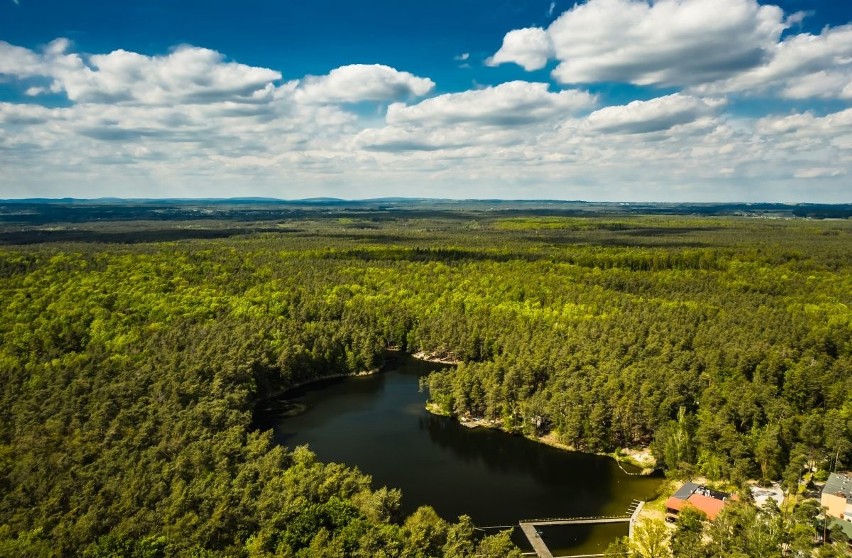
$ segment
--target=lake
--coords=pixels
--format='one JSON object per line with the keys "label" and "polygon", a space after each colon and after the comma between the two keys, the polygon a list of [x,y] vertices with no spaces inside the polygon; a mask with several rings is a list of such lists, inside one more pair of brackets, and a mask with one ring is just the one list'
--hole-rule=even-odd
{"label": "lake", "polygon": [[[282,396],[287,402],[306,408],[297,416],[281,416],[274,412],[258,411],[256,419],[259,429],[273,428],[276,442],[292,447],[306,443],[323,461],[342,462],[372,476],[374,487],[388,486],[403,490],[403,511],[408,514],[421,505],[431,505],[441,516],[451,521],[465,513],[479,526],[515,525],[520,519],[624,515],[633,500],[650,500],[661,482],[659,478],[626,475],[612,458],[576,452],[569,452],[496,430],[465,427],[453,419],[431,415],[425,409],[426,394],[419,391],[418,378],[445,365],[424,362],[403,355],[395,356],[384,372],[370,376],[331,380],[299,388]],[[549,528],[544,540],[553,539],[558,551],[596,549],[612,538],[613,526],[569,532]]]}

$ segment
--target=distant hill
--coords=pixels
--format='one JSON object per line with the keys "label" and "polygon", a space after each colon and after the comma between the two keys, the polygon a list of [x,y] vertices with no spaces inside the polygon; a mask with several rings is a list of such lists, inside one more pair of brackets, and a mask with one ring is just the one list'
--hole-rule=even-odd
{"label": "distant hill", "polygon": [[554,216],[637,215],[736,215],[769,218],[784,218],[845,219],[852,218],[852,204],[716,203],[672,203],[596,202],[556,200],[444,199],[392,197],[354,200],[325,197],[290,200],[263,197],[209,198],[123,199],[111,197],[92,199],[61,198],[57,199],[39,198],[0,200],[0,224],[41,225],[54,222],[123,221],[149,220],[159,221],[210,219],[244,221],[265,221],[286,219],[317,211],[327,214],[328,210],[350,214],[354,212],[367,212],[372,215],[389,213],[439,211],[457,211]]}

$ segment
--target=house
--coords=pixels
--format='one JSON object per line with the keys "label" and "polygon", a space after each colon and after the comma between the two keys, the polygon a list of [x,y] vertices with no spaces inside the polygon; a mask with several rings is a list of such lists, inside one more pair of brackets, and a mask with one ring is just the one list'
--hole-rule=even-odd
{"label": "house", "polygon": [[852,474],[848,473],[831,473],[823,489],[821,496],[821,506],[827,508],[827,515],[848,522],[852,523]]}
{"label": "house", "polygon": [[705,513],[709,520],[714,521],[728,501],[736,498],[727,493],[714,490],[692,482],[687,482],[666,501],[667,520],[672,520],[683,509],[689,505]]}

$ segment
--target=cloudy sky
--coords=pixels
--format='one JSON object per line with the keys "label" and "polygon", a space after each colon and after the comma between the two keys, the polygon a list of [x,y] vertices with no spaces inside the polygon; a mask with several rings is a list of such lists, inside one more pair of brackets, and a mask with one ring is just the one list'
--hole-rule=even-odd
{"label": "cloudy sky", "polygon": [[381,196],[636,201],[729,201],[852,202],[852,0],[588,0],[583,2],[540,0],[281,0],[156,0],[136,1],[0,0],[0,198],[45,197],[234,197],[239,196],[368,198]]}

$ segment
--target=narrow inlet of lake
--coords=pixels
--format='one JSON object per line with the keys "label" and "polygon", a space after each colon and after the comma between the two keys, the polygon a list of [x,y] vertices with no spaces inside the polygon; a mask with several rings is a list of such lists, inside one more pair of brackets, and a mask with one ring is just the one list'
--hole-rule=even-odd
{"label": "narrow inlet of lake", "polygon": [[419,391],[418,378],[443,365],[425,363],[400,354],[381,374],[328,381],[300,388],[282,397],[305,410],[296,416],[282,416],[273,410],[257,411],[256,426],[262,429],[273,428],[276,442],[291,447],[306,444],[324,461],[342,462],[372,476],[374,488],[386,486],[403,490],[402,512],[409,514],[421,505],[429,505],[449,521],[467,513],[478,526],[513,525],[525,519],[624,515],[633,500],[651,500],[661,479],[626,475],[611,458],[556,449],[524,438],[485,428],[468,428],[451,419],[430,415],[424,408],[427,395]]}

